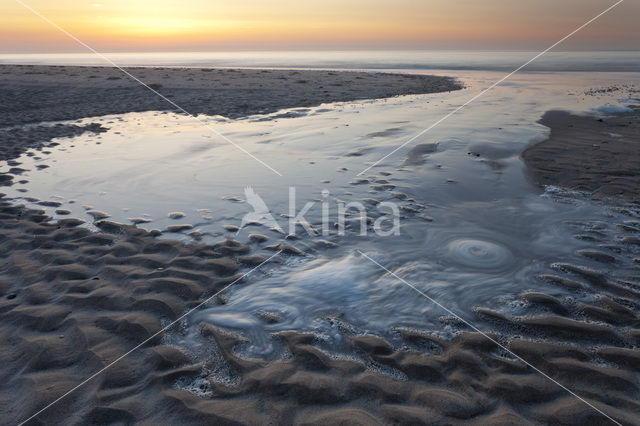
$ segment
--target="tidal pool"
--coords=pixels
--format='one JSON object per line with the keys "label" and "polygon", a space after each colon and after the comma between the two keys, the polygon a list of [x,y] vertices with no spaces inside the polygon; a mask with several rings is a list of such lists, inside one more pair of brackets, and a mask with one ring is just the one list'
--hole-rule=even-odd
{"label": "tidal pool", "polygon": [[[549,108],[588,113],[603,105],[619,107],[638,100],[621,98],[623,94],[586,95],[591,88],[638,82],[639,76],[627,73],[521,73],[511,78],[397,152],[378,163],[380,159],[502,76],[498,73],[473,71],[453,73],[467,85],[463,91],[298,108],[239,120],[200,116],[201,120],[279,172],[280,176],[189,117],[172,113],[151,112],[87,118],[80,123],[99,122],[110,129],[106,132],[56,140],[57,146],[25,154],[18,160],[26,171],[5,192],[18,203],[43,209],[55,218],[78,217],[90,222],[102,218],[162,231],[165,238],[212,243],[230,237],[252,244],[257,253],[270,253],[265,247],[283,242],[289,230],[288,215],[296,215],[306,203],[314,203],[294,229],[298,239],[285,241],[305,252],[305,257],[286,257],[283,264],[264,267],[246,282],[229,289],[225,305],[210,305],[188,318],[182,340],[194,343],[198,321],[205,321],[246,334],[250,343],[243,349],[249,354],[265,356],[278,352],[268,333],[285,329],[312,330],[338,347],[345,328],[388,335],[397,327],[428,329],[451,336],[460,328],[441,322],[444,311],[361,255],[366,254],[466,319],[474,320],[473,309],[480,306],[526,314],[526,308],[515,296],[530,289],[561,297],[567,291],[534,278],[552,270],[554,263],[580,261],[603,271],[603,265],[586,259],[577,252],[594,247],[592,241],[575,237],[596,230],[614,239],[616,226],[630,217],[615,206],[594,203],[579,195],[551,188],[544,192],[529,180],[519,155],[526,146],[544,139],[549,130],[536,122]],[[350,212],[344,234],[337,231],[338,203],[361,202],[370,221],[390,216],[389,203],[399,208],[399,234],[381,235],[369,223],[365,235],[360,235],[360,213]],[[255,198],[255,193],[276,222],[261,226],[242,220],[255,209]],[[631,267],[628,260],[622,260],[608,274]],[[304,230],[307,223],[316,233]],[[293,211],[290,201],[295,192]]]}

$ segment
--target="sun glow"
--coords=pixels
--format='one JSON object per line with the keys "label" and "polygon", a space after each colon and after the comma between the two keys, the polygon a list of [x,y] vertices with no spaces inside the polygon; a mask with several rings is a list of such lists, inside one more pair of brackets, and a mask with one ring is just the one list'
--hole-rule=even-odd
{"label": "sun glow", "polygon": [[[135,50],[146,48],[212,49],[221,48],[290,48],[408,47],[412,48],[495,47],[539,47],[572,29],[611,4],[611,0],[542,0],[532,3],[491,0],[480,2],[473,0],[308,0],[304,2],[285,0],[245,0],[241,2],[194,0],[175,1],[163,0],[116,0],[91,2],[35,0],[22,0],[82,40],[100,49]],[[0,5],[0,51],[41,51],[78,49],[75,44],[17,2],[7,0]],[[625,4],[570,41],[580,48],[629,48],[640,44],[640,33],[635,26],[635,18],[640,15],[640,2]]]}

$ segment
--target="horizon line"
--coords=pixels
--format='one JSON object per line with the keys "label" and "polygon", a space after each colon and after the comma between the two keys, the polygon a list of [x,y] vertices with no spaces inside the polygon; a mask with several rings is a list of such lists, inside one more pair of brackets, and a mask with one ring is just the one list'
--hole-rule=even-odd
{"label": "horizon line", "polygon": [[[494,53],[505,52],[532,52],[536,50],[532,49],[521,49],[511,48],[507,49],[499,48],[484,48],[480,49],[470,48],[354,48],[335,49],[337,48],[288,48],[280,49],[238,48],[228,49],[194,50],[191,49],[179,50],[174,49],[162,50],[135,49],[131,50],[118,50],[104,51],[105,54],[148,53],[245,53],[274,52],[290,53],[297,52],[352,52],[356,51],[365,52],[480,52]],[[49,51],[27,52],[5,51],[0,50],[0,55],[59,55],[63,54],[78,55],[92,55],[88,52],[74,51]],[[557,50],[553,53],[601,52],[640,52],[640,49],[570,49],[566,50]]]}

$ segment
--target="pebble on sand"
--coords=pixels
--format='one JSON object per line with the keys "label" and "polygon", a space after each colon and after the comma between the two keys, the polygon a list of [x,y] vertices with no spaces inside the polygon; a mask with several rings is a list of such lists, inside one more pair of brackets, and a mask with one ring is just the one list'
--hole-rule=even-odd
{"label": "pebble on sand", "polygon": [[285,244],[275,244],[277,245],[273,245],[265,247],[265,249],[274,251],[278,251],[278,250],[282,251],[282,253],[290,255],[299,256],[305,256],[305,253],[301,250],[291,245]]}
{"label": "pebble on sand", "polygon": [[362,178],[358,178],[350,182],[351,185],[357,185],[370,183],[369,179]]}
{"label": "pebble on sand", "polygon": [[42,201],[38,202],[39,205],[49,207],[57,207],[61,206],[61,203],[56,201]]}
{"label": "pebble on sand", "polygon": [[380,201],[373,198],[363,198],[362,201],[369,204],[376,205],[380,204]]}
{"label": "pebble on sand", "polygon": [[240,197],[232,195],[226,195],[228,196],[224,196],[221,198],[228,201],[237,202],[243,202],[244,200]]}
{"label": "pebble on sand", "polygon": [[139,217],[136,217],[132,218],[128,218],[129,221],[135,224],[146,223],[152,222],[150,221],[152,220],[145,218]]}
{"label": "pebble on sand", "polygon": [[203,234],[202,232],[198,230],[194,230],[188,234],[189,236],[198,241],[202,239],[203,238]]}
{"label": "pebble on sand", "polygon": [[90,210],[86,212],[86,213],[94,218],[94,220],[99,220],[104,219],[110,217],[110,215],[104,212],[96,210]]}
{"label": "pebble on sand", "polygon": [[269,238],[265,235],[256,233],[252,233],[248,235],[248,239],[253,242],[259,243],[267,241]]}
{"label": "pebble on sand", "polygon": [[173,232],[175,233],[194,228],[193,227],[193,225],[189,224],[179,224],[177,225],[170,225],[166,227],[166,231],[169,232]]}

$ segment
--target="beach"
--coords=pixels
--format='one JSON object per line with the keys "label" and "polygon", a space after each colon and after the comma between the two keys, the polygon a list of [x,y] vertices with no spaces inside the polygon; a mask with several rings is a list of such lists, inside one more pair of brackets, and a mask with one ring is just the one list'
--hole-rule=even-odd
{"label": "beach", "polygon": [[523,158],[529,167],[536,182],[546,185],[554,185],[590,193],[599,198],[622,196],[636,203],[640,202],[640,178],[638,166],[640,162],[637,138],[640,133],[640,125],[638,109],[606,118],[575,115],[562,111],[550,111],[542,117],[540,123],[550,128],[551,132],[549,139],[524,151]]}
{"label": "beach", "polygon": [[[267,240],[225,231],[219,234],[188,217],[212,242],[162,228],[175,205],[168,202],[136,226],[120,221],[116,211],[124,206],[131,217],[135,198],[188,194],[186,204],[198,201],[186,188],[197,185],[162,162],[163,186],[179,188],[161,193],[145,180],[144,192],[136,193],[137,181],[123,178],[133,194],[122,206],[110,200],[88,212],[111,209],[101,221],[54,210],[72,209],[84,200],[69,203],[76,183],[63,174],[66,155],[90,145],[86,158],[110,159],[109,143],[119,156],[134,157],[119,133],[136,120],[183,129],[184,138],[202,138],[197,124],[182,125],[185,116],[161,98],[112,68],[2,65],[0,69],[0,160],[7,162],[0,179],[6,190],[25,189],[0,199],[0,320],[1,350],[0,416],[7,425],[30,419],[30,424],[182,423],[267,424],[604,424],[612,419],[623,424],[637,424],[640,413],[640,307],[638,177],[638,110],[604,116],[526,110],[541,121],[511,118],[512,107],[489,99],[459,122],[378,166],[375,161],[422,127],[424,110],[436,118],[470,98],[465,91],[485,87],[487,79],[468,80],[437,76],[331,71],[133,68],[127,70],[191,114],[213,116],[211,123],[269,161],[282,148],[293,160],[277,166],[284,173],[307,166],[316,199],[320,181],[345,200],[401,201],[405,234],[392,241],[372,236],[364,243],[353,234],[327,241],[317,236],[288,239],[271,229],[257,228]],[[367,260],[353,253],[360,249],[387,265],[386,252],[400,255],[393,274],[428,285],[460,315],[418,307],[430,303],[377,269],[362,271]],[[60,175],[59,198],[36,197],[39,164],[49,181]],[[174,158],[202,171],[193,155],[208,151],[187,145]],[[227,153],[209,147],[208,169],[228,164]],[[153,142],[169,144],[164,127],[147,124]],[[262,166],[243,157],[237,171],[249,175]],[[238,310],[252,293],[264,303]],[[234,199],[221,193],[214,200],[235,208]],[[216,227],[242,216],[225,212]],[[326,254],[331,244],[346,247],[337,255]],[[278,310],[273,300],[301,307]],[[385,300],[404,301],[395,312]],[[197,306],[196,320],[181,317]],[[220,190],[237,194],[243,183]],[[353,314],[362,305],[376,314]],[[303,187],[302,171],[290,179]],[[354,175],[373,164],[363,178]],[[505,86],[497,96],[512,96]],[[305,319],[304,327],[289,316]],[[60,401],[29,419],[60,397]]]}
{"label": "beach", "polygon": [[126,71],[150,87],[145,87],[115,67],[81,67],[22,65],[0,65],[0,83],[3,87],[2,126],[48,121],[72,120],[85,117],[140,111],[161,111],[178,109],[159,96],[150,96],[150,88],[155,90],[191,114],[223,115],[229,119],[260,113],[264,114],[287,108],[315,106],[321,103],[381,98],[403,95],[458,90],[459,86],[454,80],[444,77],[383,73],[319,71],[193,68],[130,67]]}

